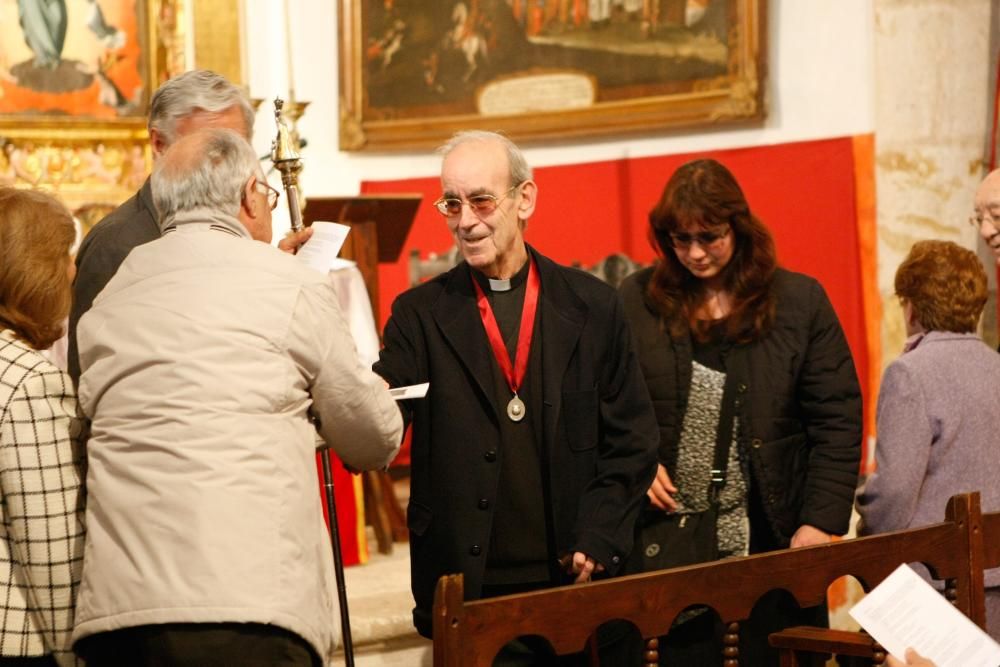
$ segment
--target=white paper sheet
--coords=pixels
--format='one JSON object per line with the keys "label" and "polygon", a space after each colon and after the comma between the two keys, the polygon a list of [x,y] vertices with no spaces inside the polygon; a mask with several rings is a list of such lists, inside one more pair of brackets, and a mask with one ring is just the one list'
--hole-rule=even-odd
{"label": "white paper sheet", "polygon": [[427,394],[429,387],[429,383],[424,383],[413,385],[393,388],[389,390],[392,398],[396,401],[417,398],[422,398]]}
{"label": "white paper sheet", "polygon": [[1000,663],[1000,645],[965,616],[907,565],[903,564],[849,611],[850,615],[877,641],[894,656],[903,660],[906,648],[911,647],[924,657],[930,659],[939,667],[997,667]]}
{"label": "white paper sheet", "polygon": [[310,239],[297,250],[296,256],[313,268],[324,273],[339,267],[339,260],[337,256],[350,230],[350,226],[332,222],[316,221],[311,226],[314,231]]}

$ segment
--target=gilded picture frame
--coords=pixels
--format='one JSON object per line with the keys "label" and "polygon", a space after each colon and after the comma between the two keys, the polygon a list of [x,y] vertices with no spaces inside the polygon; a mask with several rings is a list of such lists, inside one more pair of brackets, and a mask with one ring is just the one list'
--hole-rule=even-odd
{"label": "gilded picture frame", "polygon": [[765,117],[766,37],[766,0],[431,0],[339,0],[340,112],[340,149],[350,151],[402,150],[436,145],[458,130],[475,128],[501,130],[519,142],[666,130],[699,125],[758,122]]}
{"label": "gilded picture frame", "polygon": [[230,25],[238,25],[239,0],[59,0],[44,3],[27,0],[0,3],[0,126],[0,186],[35,187],[53,192],[80,216],[86,227],[139,189],[152,167],[146,125],[150,95],[163,81],[193,66],[188,54],[194,50],[197,66],[214,69],[240,82],[241,56],[240,36],[234,32],[232,40],[214,40],[219,46],[200,54],[188,44],[200,33],[211,34],[210,26],[227,25],[217,20],[223,16]]}

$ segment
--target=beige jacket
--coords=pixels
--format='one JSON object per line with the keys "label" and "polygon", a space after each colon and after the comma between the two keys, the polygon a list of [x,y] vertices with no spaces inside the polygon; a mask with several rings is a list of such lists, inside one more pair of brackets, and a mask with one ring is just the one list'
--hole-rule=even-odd
{"label": "beige jacket", "polygon": [[352,469],[385,467],[397,451],[402,429],[401,416],[380,378],[361,365],[328,278],[274,248],[252,240],[236,219],[200,210],[166,222],[164,237],[134,249],[79,323],[78,336],[82,373],[79,390],[80,405],[93,424],[88,446],[88,537],[73,639],[125,627],[172,622],[252,622],[278,625],[304,637],[327,663],[335,647],[337,627],[332,558],[319,500],[315,454],[316,430]]}

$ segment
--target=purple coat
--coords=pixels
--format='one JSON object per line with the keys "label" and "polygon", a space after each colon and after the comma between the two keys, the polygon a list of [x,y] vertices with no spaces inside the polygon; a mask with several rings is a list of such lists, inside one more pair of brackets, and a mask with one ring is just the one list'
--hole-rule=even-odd
{"label": "purple coat", "polygon": [[[861,534],[871,534],[923,526],[944,520],[946,501],[954,494],[979,490],[983,512],[1000,511],[1000,356],[975,335],[933,331],[925,335],[916,346],[891,363],[883,376],[877,410],[876,472],[870,477],[858,497],[858,510],[862,518]],[[986,587],[1000,587],[1000,568],[986,572]],[[990,598],[1000,591],[987,591]]]}

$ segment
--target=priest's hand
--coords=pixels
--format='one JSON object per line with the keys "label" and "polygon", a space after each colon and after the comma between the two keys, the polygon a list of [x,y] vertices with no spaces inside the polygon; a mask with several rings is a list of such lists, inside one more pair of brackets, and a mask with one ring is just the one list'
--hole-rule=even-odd
{"label": "priest's hand", "polygon": [[575,552],[572,557],[569,570],[570,574],[577,575],[573,583],[583,583],[591,580],[592,576],[605,570],[604,566],[591,557],[582,552]]}

